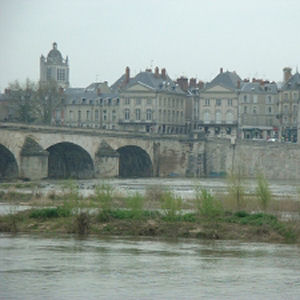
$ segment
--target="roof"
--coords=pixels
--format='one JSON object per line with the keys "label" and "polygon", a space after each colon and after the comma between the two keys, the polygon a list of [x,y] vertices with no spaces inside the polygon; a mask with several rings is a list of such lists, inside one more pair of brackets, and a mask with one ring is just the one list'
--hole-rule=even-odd
{"label": "roof", "polygon": [[221,72],[210,82],[206,84],[206,89],[218,85],[220,85],[227,88],[233,89],[237,89],[238,87],[238,82],[241,82],[241,78],[238,76],[236,72],[231,72],[227,71],[225,72]]}
{"label": "roof", "polygon": [[129,79],[129,81],[126,85],[125,80],[126,77],[124,73],[111,87],[114,90],[118,89],[125,90],[137,84],[142,85],[154,91],[163,91],[167,92],[185,94],[183,90],[166,74],[165,75],[154,73],[148,70],[144,71],[138,73],[135,77]]}
{"label": "roof", "polygon": [[278,92],[278,88],[276,83],[275,82],[271,83],[264,83],[263,85],[258,82],[242,82],[241,85],[240,92],[243,93],[263,94],[277,94]]}
{"label": "roof", "polygon": [[67,88],[64,93],[66,97],[65,102],[66,100],[66,104],[82,104],[84,99],[86,100],[86,104],[95,104],[94,101],[100,99],[109,99],[118,98],[119,96],[118,94],[112,93],[103,93],[99,94],[98,95],[97,90],[88,90],[85,88]]}
{"label": "roof", "polygon": [[283,84],[282,89],[283,90],[293,90],[300,89],[300,75],[297,71],[288,81]]}

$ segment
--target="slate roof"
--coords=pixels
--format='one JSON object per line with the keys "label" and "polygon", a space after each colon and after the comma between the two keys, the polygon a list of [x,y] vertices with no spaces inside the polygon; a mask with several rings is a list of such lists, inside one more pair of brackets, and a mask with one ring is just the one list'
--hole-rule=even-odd
{"label": "slate roof", "polygon": [[144,86],[155,91],[163,91],[173,93],[185,94],[185,93],[167,74],[164,76],[160,75],[162,74],[155,75],[157,74],[150,72],[152,71],[145,71],[138,73],[135,77],[131,78],[127,84],[124,84],[125,77],[125,73],[110,87],[114,90],[118,89],[118,88],[124,91],[125,90],[137,84],[143,85]]}
{"label": "slate roof", "polygon": [[68,104],[83,104],[83,98],[84,100],[85,98],[85,102],[84,104],[95,104],[95,100],[102,98],[102,99],[106,99],[110,98],[111,99],[120,97],[118,96],[120,95],[113,93],[101,93],[99,96],[96,91],[90,91],[84,88],[67,88],[64,93],[65,95],[65,103]]}
{"label": "slate roof", "polygon": [[282,89],[283,90],[295,90],[300,89],[300,75],[297,71],[287,82],[283,84]]}
{"label": "slate roof", "polygon": [[206,89],[210,88],[217,85],[220,85],[227,88],[233,89],[237,89],[238,87],[238,82],[239,80],[241,83],[241,79],[235,72],[231,72],[227,71],[226,72],[222,72],[217,75],[212,81],[206,84]]}
{"label": "slate roof", "polygon": [[278,88],[276,83],[266,83],[263,85],[262,85],[258,82],[242,82],[241,85],[241,90],[240,88],[241,93],[245,93],[262,94],[277,94],[278,92]]}

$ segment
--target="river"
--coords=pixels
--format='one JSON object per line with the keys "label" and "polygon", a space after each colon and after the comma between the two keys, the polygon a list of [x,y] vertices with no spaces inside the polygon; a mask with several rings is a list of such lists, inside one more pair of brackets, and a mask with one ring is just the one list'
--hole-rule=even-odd
{"label": "river", "polygon": [[237,241],[170,240],[148,239],[114,238],[105,239],[94,237],[79,239],[73,236],[47,237],[39,235],[18,235],[0,234],[0,299],[28,299],[32,300],[39,299],[111,299],[181,299],[279,299],[298,300],[300,293],[300,249],[298,245],[254,243],[244,243]]}

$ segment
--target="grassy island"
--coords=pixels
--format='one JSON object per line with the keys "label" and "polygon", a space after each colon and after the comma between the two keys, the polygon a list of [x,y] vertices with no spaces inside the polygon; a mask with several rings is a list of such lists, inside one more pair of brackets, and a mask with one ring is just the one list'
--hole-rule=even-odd
{"label": "grassy island", "polygon": [[[281,220],[276,214],[276,207],[282,209],[282,203],[278,203],[261,189],[261,197],[265,196],[269,198],[259,199],[259,190],[255,197],[257,201],[246,199],[241,190],[232,190],[224,197],[213,195],[204,189],[197,190],[195,200],[185,201],[171,192],[158,186],[152,187],[143,195],[137,193],[122,197],[114,194],[111,185],[101,184],[95,187],[94,194],[85,198],[80,196],[78,188],[73,182],[67,182],[60,193],[52,192],[46,195],[40,194],[36,187],[32,187],[32,193],[19,193],[15,184],[14,189],[8,188],[0,193],[0,202],[18,205],[27,205],[32,208],[21,211],[11,210],[8,214],[0,216],[0,232],[49,233],[60,234],[69,233],[81,235],[93,234],[103,236],[111,235],[122,236],[180,237],[206,239],[235,239],[247,241],[280,242],[300,242],[300,223],[299,218],[287,221]],[[290,201],[288,206],[299,210],[299,204],[296,200],[292,206]]]}

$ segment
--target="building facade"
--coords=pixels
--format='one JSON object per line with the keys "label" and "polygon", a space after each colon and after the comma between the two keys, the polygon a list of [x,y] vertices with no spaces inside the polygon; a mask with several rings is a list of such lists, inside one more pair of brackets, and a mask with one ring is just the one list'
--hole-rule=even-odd
{"label": "building facade", "polygon": [[239,123],[240,137],[244,139],[260,139],[279,138],[279,133],[280,123],[278,115],[279,113],[279,95],[277,86],[275,82],[271,83],[267,81],[253,79],[251,83],[249,80],[244,80],[241,84],[239,95]]}
{"label": "building facade", "polygon": [[199,119],[196,125],[197,129],[203,132],[208,136],[228,137],[237,136],[238,122],[238,96],[241,80],[239,76],[234,72],[223,72],[222,67],[219,74],[210,82],[205,85],[204,89],[200,91],[199,104],[195,107],[199,112]]}

